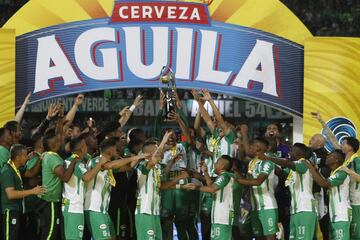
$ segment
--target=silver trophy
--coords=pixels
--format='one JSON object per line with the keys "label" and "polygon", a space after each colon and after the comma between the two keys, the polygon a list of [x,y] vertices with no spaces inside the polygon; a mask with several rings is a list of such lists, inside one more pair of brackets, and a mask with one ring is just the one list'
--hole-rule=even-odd
{"label": "silver trophy", "polygon": [[176,111],[176,100],[174,99],[174,95],[176,90],[175,73],[173,72],[171,68],[165,66],[161,69],[160,76],[160,82],[165,85],[167,86],[163,88],[162,89],[163,93],[165,94],[166,104],[164,121],[170,121],[169,113],[173,112],[171,111]]}

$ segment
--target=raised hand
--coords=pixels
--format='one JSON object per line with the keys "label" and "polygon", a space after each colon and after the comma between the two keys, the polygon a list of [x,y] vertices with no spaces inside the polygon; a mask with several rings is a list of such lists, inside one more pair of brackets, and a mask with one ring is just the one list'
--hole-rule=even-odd
{"label": "raised hand", "polygon": [[135,99],[133,103],[133,106],[134,104],[136,108],[139,108],[143,102],[143,96],[142,95],[138,95]]}
{"label": "raised hand", "polygon": [[160,105],[159,108],[160,106],[160,110],[161,109],[165,108],[166,104],[166,99],[165,95],[161,90],[160,93],[160,103],[159,101]]}
{"label": "raised hand", "polygon": [[201,165],[201,171],[204,173],[208,173],[208,167],[206,163],[204,161]]}
{"label": "raised hand", "polygon": [[204,89],[202,89],[202,93],[203,95],[202,99],[206,101],[208,101],[212,100],[211,94],[210,94],[208,90]]}
{"label": "raised hand", "polygon": [[84,94],[81,94],[77,95],[77,96],[75,100],[75,105],[79,107],[83,102],[85,97]]}
{"label": "raised hand", "polygon": [[312,117],[318,120],[321,120],[322,119],[319,111],[315,112],[312,112],[310,113]]}
{"label": "raised hand", "polygon": [[58,114],[59,110],[58,106],[54,103],[50,104],[48,108],[47,119],[51,119],[55,117]]}
{"label": "raised hand", "polygon": [[242,136],[247,135],[248,135],[248,131],[249,131],[248,125],[244,124],[241,124],[240,127],[240,131]]}
{"label": "raised hand", "polygon": [[130,112],[129,106],[125,106],[119,113],[120,116],[122,117],[126,117],[132,114],[131,110]]}
{"label": "raised hand", "polygon": [[194,89],[192,89],[191,92],[192,96],[193,94],[194,100],[199,101],[200,101],[200,98],[196,90]]}
{"label": "raised hand", "polygon": [[170,121],[180,122],[179,121],[181,120],[179,114],[177,114],[177,113],[173,111],[169,113],[168,116]]}

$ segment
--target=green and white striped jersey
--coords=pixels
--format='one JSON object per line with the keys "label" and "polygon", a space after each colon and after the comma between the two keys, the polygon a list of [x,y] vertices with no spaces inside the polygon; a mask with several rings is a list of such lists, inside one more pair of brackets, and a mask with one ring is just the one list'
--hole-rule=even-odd
{"label": "green and white striped jersey", "polygon": [[208,150],[213,153],[213,157],[211,163],[209,159],[209,164],[205,161],[208,167],[209,173],[209,175],[213,177],[217,175],[215,173],[214,170],[214,166],[218,159],[223,155],[228,155],[231,157],[235,157],[236,153],[236,147],[233,143],[236,137],[236,136],[235,132],[231,131],[225,136],[221,138],[219,136],[219,129],[217,128],[216,127],[212,136],[208,134],[206,138],[206,142]]}
{"label": "green and white striped jersey", "polygon": [[[109,170],[102,170],[104,171],[99,171],[96,175],[87,185],[85,197],[85,210],[89,210],[97,212],[106,213],[108,212],[108,210],[110,199],[111,187],[109,175]],[[100,157],[95,157],[89,161],[88,165],[88,169],[93,169],[100,160]]]}
{"label": "green and white striped jersey", "polygon": [[137,167],[138,180],[137,181],[138,188],[137,195],[137,204],[135,214],[139,214],[160,215],[160,195],[161,173],[161,169],[160,164],[156,164],[154,167],[149,170],[146,166],[147,166],[148,160],[142,160]]}
{"label": "green and white striped jersey", "polygon": [[211,213],[212,217],[212,224],[217,224],[232,225],[234,220],[234,199],[235,183],[233,176],[233,174],[228,172],[223,172],[215,180],[214,184],[218,186],[219,190],[213,195],[212,209]]}
{"label": "green and white striped jersey", "polygon": [[257,179],[260,174],[264,174],[268,176],[264,182],[259,186],[252,186],[251,196],[251,200],[253,209],[261,210],[274,209],[278,208],[274,194],[275,169],[275,164],[270,161],[266,161],[257,159],[253,159],[249,164],[249,168],[248,173],[249,177],[253,179]]}
{"label": "green and white striped jersey", "polygon": [[351,208],[350,203],[349,196],[349,192],[350,178],[346,172],[342,171],[337,169],[333,172],[328,179],[332,187],[329,191],[330,193],[329,201],[330,219],[331,222],[350,221],[350,217],[349,213]]}
{"label": "green and white striped jersey", "polygon": [[316,212],[316,204],[315,199],[313,195],[312,189],[313,185],[313,178],[309,171],[307,166],[302,162],[305,159],[301,159],[295,162],[295,171],[291,170],[287,171],[289,172],[285,185],[289,186],[291,194],[291,214],[302,212]]}
{"label": "green and white striped jersey", "polygon": [[[69,181],[64,183],[62,197],[63,197],[62,204],[62,210],[67,212],[74,213],[84,213],[84,200],[85,194],[84,181],[82,180],[83,174],[87,173],[86,163],[87,159],[85,157],[83,160],[75,164],[74,171]],[[71,161],[75,161],[75,156],[73,155],[68,158],[64,161],[67,169],[71,163]]]}
{"label": "green and white striped jersey", "polygon": [[[360,183],[351,179],[350,180],[350,197],[351,205],[356,206],[360,206]],[[360,159],[357,154],[355,154],[349,159],[349,163],[347,166],[352,170],[358,174],[360,174]]]}

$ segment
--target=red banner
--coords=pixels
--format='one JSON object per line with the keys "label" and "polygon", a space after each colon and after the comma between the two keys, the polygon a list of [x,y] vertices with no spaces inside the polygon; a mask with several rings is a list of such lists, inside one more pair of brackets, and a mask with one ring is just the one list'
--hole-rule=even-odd
{"label": "red banner", "polygon": [[115,4],[113,15],[112,14],[111,22],[158,22],[165,23],[163,22],[178,23],[205,24],[209,24],[209,17],[207,8],[204,4],[177,2],[175,3],[165,2],[119,2]]}

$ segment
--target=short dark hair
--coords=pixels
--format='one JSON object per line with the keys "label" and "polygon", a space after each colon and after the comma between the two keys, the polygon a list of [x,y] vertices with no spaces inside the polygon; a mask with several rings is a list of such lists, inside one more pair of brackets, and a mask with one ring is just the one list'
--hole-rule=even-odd
{"label": "short dark hair", "polygon": [[26,146],[25,146],[21,144],[15,144],[11,146],[10,151],[10,157],[13,161],[22,151],[27,151],[27,150]]}
{"label": "short dark hair", "polygon": [[353,137],[345,137],[344,140],[346,140],[346,144],[348,144],[352,148],[354,152],[357,152],[359,148],[359,140]]}
{"label": "short dark hair", "polygon": [[19,125],[20,124],[16,121],[12,120],[13,121],[8,121],[4,126],[4,128],[8,129],[10,132],[16,132]]}
{"label": "short dark hair", "polygon": [[56,137],[56,134],[52,132],[49,132],[51,133],[46,134],[43,139],[43,144],[45,152],[46,151],[50,151],[50,141]]}
{"label": "short dark hair", "polygon": [[340,149],[336,149],[334,150],[329,154],[333,154],[337,155],[338,159],[339,157],[340,163],[341,165],[345,160],[345,155]]}
{"label": "short dark hair", "polygon": [[108,123],[107,123],[103,131],[104,138],[107,134],[108,134],[118,130],[121,126],[120,126],[119,122],[115,122],[113,121]]}
{"label": "short dark hair", "polygon": [[260,143],[266,147],[267,149],[269,147],[269,143],[265,138],[261,137],[257,137],[254,139],[254,143],[256,141]]}
{"label": "short dark hair", "polygon": [[73,152],[79,150],[79,147],[81,143],[84,139],[84,135],[80,135],[80,136],[70,140],[69,147],[70,145],[70,151]]}
{"label": "short dark hair", "polygon": [[227,163],[225,167],[226,169],[224,170],[229,171],[232,169],[233,162],[233,158],[228,155],[222,155],[221,158],[227,161]]}
{"label": "short dark hair", "polygon": [[296,143],[292,146],[298,149],[304,157],[307,155],[307,150],[308,148],[305,144],[301,143]]}
{"label": "short dark hair", "polygon": [[129,136],[130,142],[139,142],[139,138],[141,134],[144,134],[144,131],[142,129],[138,128],[134,128],[128,131],[131,131],[129,132]]}
{"label": "short dark hair", "polygon": [[116,146],[116,139],[112,138],[108,138],[110,139],[106,139],[101,142],[100,147],[100,152],[103,152],[107,150],[108,148]]}

